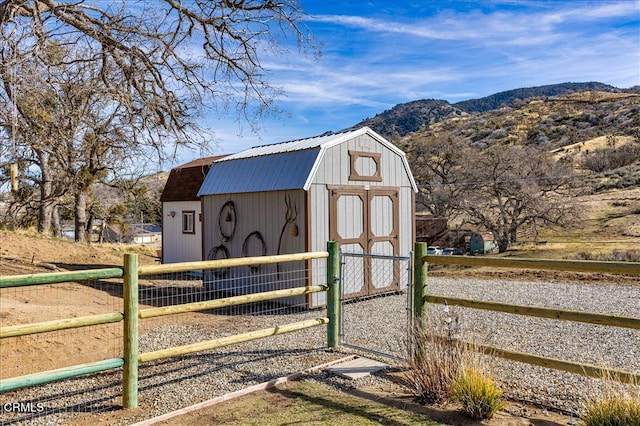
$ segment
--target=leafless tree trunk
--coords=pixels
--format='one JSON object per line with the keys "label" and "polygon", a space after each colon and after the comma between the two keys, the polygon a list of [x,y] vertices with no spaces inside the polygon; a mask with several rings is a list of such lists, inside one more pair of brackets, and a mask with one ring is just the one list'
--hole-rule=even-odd
{"label": "leafless tree trunk", "polygon": [[86,193],[80,191],[75,194],[75,217],[74,221],[75,241],[78,242],[87,242],[87,231],[86,233],[87,225],[86,198]]}
{"label": "leafless tree trunk", "polygon": [[52,228],[54,237],[58,237],[59,238],[63,236],[62,233],[62,228],[60,219],[59,208],[56,204],[52,210]]}
{"label": "leafless tree trunk", "polygon": [[37,153],[39,161],[41,173],[40,192],[40,198],[38,218],[38,232],[45,233],[49,233],[51,228],[51,221],[53,206],[51,198],[52,192],[51,170],[45,155],[42,151],[38,151]]}
{"label": "leafless tree trunk", "polygon": [[516,242],[517,231],[525,226],[542,227],[568,227],[574,225],[578,217],[578,213],[572,202],[573,172],[570,166],[553,160],[544,149],[529,147],[494,145],[484,150],[469,151],[473,161],[473,167],[469,167],[465,185],[464,200],[461,207],[467,215],[469,223],[492,233],[498,246],[499,252],[505,252],[508,247]]}

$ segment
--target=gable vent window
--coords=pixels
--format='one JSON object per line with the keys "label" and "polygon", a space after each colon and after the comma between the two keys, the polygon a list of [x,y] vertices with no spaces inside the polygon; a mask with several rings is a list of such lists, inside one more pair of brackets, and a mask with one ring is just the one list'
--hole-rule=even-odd
{"label": "gable vent window", "polygon": [[381,182],[382,178],[380,169],[381,163],[381,153],[355,151],[349,150],[350,164],[350,169],[349,180],[354,181],[372,181]]}
{"label": "gable vent window", "polygon": [[195,211],[182,211],[182,234],[195,234]]}

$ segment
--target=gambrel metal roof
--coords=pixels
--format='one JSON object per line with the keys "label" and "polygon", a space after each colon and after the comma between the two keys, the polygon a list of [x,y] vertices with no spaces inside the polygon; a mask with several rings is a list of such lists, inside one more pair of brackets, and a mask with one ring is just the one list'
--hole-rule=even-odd
{"label": "gambrel metal roof", "polygon": [[414,191],[418,191],[405,156],[404,152],[367,127],[359,129],[345,132],[328,134],[310,138],[254,147],[238,153],[214,161],[199,191],[197,196],[222,194],[299,189],[309,190],[311,183],[325,151],[334,146],[367,133],[376,140],[401,157],[410,180]]}
{"label": "gambrel metal roof", "polygon": [[284,190],[298,189],[304,187],[306,180],[318,157],[320,148],[289,152],[285,155],[266,155],[258,157],[245,157],[230,161],[219,162],[213,163],[198,193],[199,196],[206,195]]}

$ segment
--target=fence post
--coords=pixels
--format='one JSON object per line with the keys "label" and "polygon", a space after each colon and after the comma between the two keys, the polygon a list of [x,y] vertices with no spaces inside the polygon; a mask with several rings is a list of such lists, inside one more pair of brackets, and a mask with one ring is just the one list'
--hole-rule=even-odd
{"label": "fence post", "polygon": [[427,295],[427,275],[428,267],[427,262],[423,261],[423,257],[427,254],[427,244],[422,242],[416,242],[414,250],[414,292],[413,315],[415,320],[424,319],[426,315],[426,311],[427,305],[425,299]]}
{"label": "fence post", "polygon": [[138,304],[138,255],[129,253],[124,255],[124,278],[123,282],[124,286],[123,294],[124,304],[124,358],[123,381],[123,408],[136,408],[138,404]]}
{"label": "fence post", "polygon": [[327,250],[329,254],[327,261],[327,283],[328,287],[327,296],[327,316],[329,320],[327,327],[327,345],[331,348],[336,348],[339,344],[340,318],[340,295],[341,291],[340,287],[339,266],[339,254],[338,243],[335,241],[329,241],[327,244]]}

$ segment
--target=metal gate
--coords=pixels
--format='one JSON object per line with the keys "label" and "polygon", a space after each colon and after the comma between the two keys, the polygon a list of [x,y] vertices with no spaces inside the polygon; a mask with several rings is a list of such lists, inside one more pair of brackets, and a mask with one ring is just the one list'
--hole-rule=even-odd
{"label": "metal gate", "polygon": [[[354,253],[340,253],[341,278],[340,345],[393,358],[406,359],[412,324],[413,291],[412,268],[412,257]],[[388,291],[367,292],[362,290],[371,287]]]}

